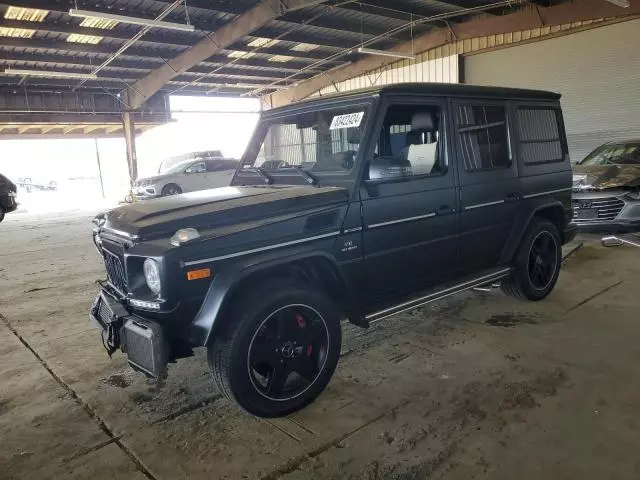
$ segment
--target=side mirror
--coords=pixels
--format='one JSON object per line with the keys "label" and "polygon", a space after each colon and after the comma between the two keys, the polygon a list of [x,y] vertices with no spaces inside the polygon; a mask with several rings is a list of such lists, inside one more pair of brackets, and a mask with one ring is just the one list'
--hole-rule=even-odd
{"label": "side mirror", "polygon": [[368,162],[368,182],[374,183],[378,183],[382,181],[405,179],[411,177],[413,174],[411,164],[406,160],[393,157],[378,157]]}

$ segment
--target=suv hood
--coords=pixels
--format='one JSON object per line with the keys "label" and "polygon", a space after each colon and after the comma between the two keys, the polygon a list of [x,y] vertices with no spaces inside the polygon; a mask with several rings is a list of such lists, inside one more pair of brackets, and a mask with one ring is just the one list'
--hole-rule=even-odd
{"label": "suv hood", "polygon": [[246,222],[251,222],[305,212],[348,202],[348,191],[342,188],[332,187],[290,186],[254,186],[252,187],[226,187],[160,198],[119,207],[97,217],[95,221],[105,229],[143,238],[167,236],[173,235],[178,229],[188,227],[208,230]]}
{"label": "suv hood", "polygon": [[604,165],[590,166],[574,165],[573,170],[573,187],[575,191],[586,190],[602,190],[620,188],[627,188],[640,187],[640,165]]}

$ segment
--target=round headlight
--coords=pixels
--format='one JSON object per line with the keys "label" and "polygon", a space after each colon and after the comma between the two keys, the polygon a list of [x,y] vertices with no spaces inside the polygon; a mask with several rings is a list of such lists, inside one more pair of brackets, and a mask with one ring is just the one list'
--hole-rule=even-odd
{"label": "round headlight", "polygon": [[155,294],[159,294],[161,290],[161,286],[160,273],[158,265],[155,260],[149,258],[144,261],[143,268],[146,282],[150,290]]}

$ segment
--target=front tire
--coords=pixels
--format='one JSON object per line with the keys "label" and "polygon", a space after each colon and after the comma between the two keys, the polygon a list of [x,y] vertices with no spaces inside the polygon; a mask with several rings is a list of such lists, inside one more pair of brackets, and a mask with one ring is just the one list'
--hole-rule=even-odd
{"label": "front tire", "polygon": [[514,269],[508,278],[503,281],[502,288],[505,293],[513,297],[524,300],[537,301],[541,300],[548,296],[555,286],[559,275],[562,258],[560,234],[556,225],[546,219],[536,218],[529,227],[519,247],[514,260]]}
{"label": "front tire", "polygon": [[167,185],[162,189],[162,196],[168,196],[177,195],[182,193],[182,192],[181,188],[176,184],[172,183]]}
{"label": "front tire", "polygon": [[1,204],[0,206],[0,222],[2,222],[4,220],[5,216],[5,210],[3,206]]}
{"label": "front tire", "polygon": [[221,392],[251,414],[261,417],[279,417],[301,409],[313,401],[323,391],[330,380],[338,362],[341,344],[340,314],[331,301],[322,293],[310,287],[286,282],[275,295],[272,289],[253,289],[235,301],[230,311],[225,330],[218,335],[208,353],[208,357],[214,380]]}

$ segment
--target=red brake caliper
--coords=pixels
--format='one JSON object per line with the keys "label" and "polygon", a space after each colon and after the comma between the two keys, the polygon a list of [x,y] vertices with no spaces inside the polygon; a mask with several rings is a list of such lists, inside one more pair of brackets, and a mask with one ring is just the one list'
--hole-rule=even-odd
{"label": "red brake caliper", "polygon": [[[298,325],[299,328],[305,328],[306,326],[306,322],[304,318],[300,313],[296,313],[295,315],[296,321]],[[308,345],[306,349],[306,354],[308,357],[311,356],[313,349],[312,345]]]}

